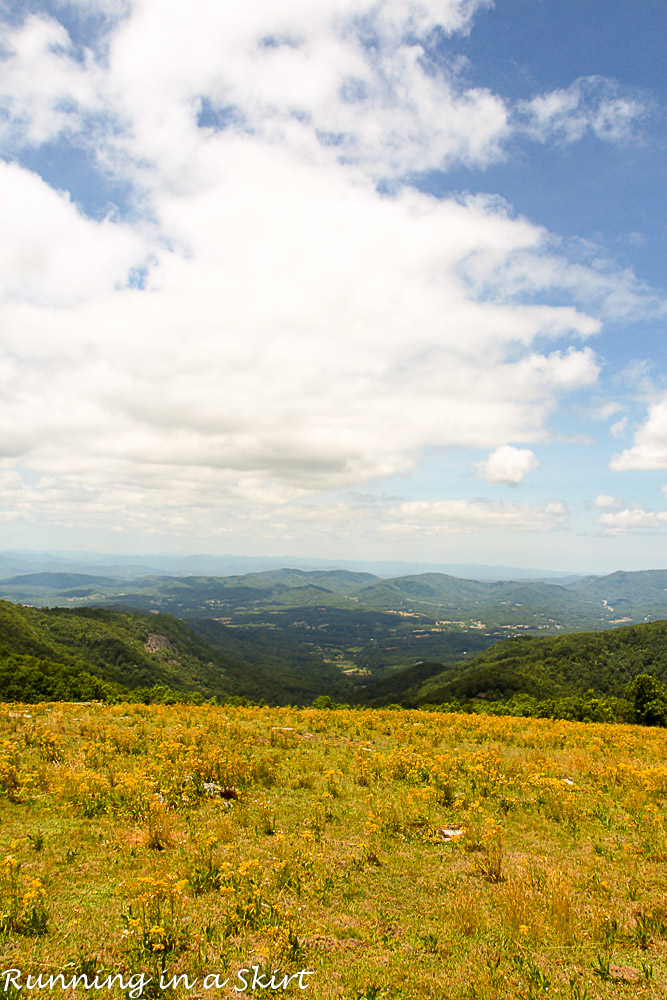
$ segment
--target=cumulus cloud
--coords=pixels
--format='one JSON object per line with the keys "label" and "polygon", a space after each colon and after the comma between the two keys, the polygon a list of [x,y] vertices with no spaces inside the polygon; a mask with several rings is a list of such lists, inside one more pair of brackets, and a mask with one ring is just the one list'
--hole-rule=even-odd
{"label": "cumulus cloud", "polygon": [[[589,348],[542,351],[534,346],[541,337],[586,327],[587,319],[572,310],[475,301],[466,295],[455,270],[479,231],[498,253],[536,239],[531,226],[496,215],[481,203],[439,202],[415,193],[379,200],[371,188],[284,156],[267,159],[262,149],[238,139],[225,147],[224,183],[188,199],[162,198],[160,218],[175,236],[176,250],[142,239],[105,243],[107,254],[95,258],[95,241],[104,225],[83,219],[69,203],[62,205],[61,240],[69,255],[44,240],[39,266],[31,269],[30,301],[7,298],[7,347],[14,357],[30,359],[30,371],[14,367],[0,415],[27,433],[26,456],[43,468],[88,456],[91,468],[124,457],[140,465],[206,466],[256,474],[307,491],[346,487],[412,469],[425,446],[500,447],[507,439],[536,441],[544,438],[546,422],[562,394],[594,382],[599,368]],[[155,253],[142,290],[114,280],[114,262],[140,264],[150,248]],[[71,270],[72,277],[59,286],[60,267]],[[90,234],[90,246],[78,237],[79,227]]]}
{"label": "cumulus cloud", "polygon": [[429,65],[421,39],[436,27],[450,34],[467,30],[477,9],[488,5],[488,0],[447,0],[443,3],[396,0],[378,5],[374,0],[321,0],[317,5],[298,0],[250,4],[245,10],[213,0],[198,0],[189,10],[174,0],[140,0],[124,5],[100,1],[85,5],[86,11],[109,15],[116,32],[100,54],[87,48],[81,61],[64,27],[55,18],[30,14],[21,26],[5,29],[1,42],[7,54],[0,99],[7,115],[8,136],[31,146],[65,133],[71,136],[98,115],[113,116],[123,152],[158,169],[174,184],[183,165],[183,145],[172,140],[191,140],[200,112],[212,131],[230,112],[239,129],[268,139],[303,146],[316,140],[335,156],[360,163],[383,176],[455,162],[486,163],[500,156],[500,145],[509,129],[504,101],[483,88],[468,88],[435,65]]}
{"label": "cumulus cloud", "polygon": [[3,236],[0,246],[0,300],[8,304],[59,307],[94,299],[126,284],[132,268],[143,264],[147,248],[140,232],[124,224],[108,220],[98,221],[84,218],[66,193],[55,191],[39,177],[15,164],[0,161],[0,189],[4,193],[0,205],[0,226]]}
{"label": "cumulus cloud", "polygon": [[540,465],[531,449],[520,449],[510,445],[504,445],[492,452],[487,460],[476,465],[477,475],[488,482],[503,483],[509,486],[515,486],[522,482],[525,476]]}
{"label": "cumulus cloud", "polygon": [[[603,512],[597,518],[597,523],[605,529],[606,533],[613,535],[618,535],[638,532],[642,533],[660,531],[667,525],[667,512],[656,512],[649,510],[642,504],[633,501],[629,502],[614,496],[603,494],[597,497],[594,503],[594,508]],[[667,497],[667,487],[662,486],[662,491]]]}
{"label": "cumulus cloud", "polygon": [[80,471],[46,474],[31,484],[10,470],[0,473],[0,520],[32,524],[47,523],[62,529],[140,535],[185,536],[195,540],[253,538],[258,544],[274,540],[341,544],[361,539],[383,545],[389,540],[401,541],[441,535],[486,532],[549,532],[566,526],[570,515],[562,501],[540,504],[505,504],[488,500],[397,502],[375,497],[349,497],[335,501],[303,499],[297,491],[278,486],[268,487],[264,477],[196,466],[185,476],[180,468],[156,465],[138,473],[131,463],[114,462],[112,480],[94,479]]}
{"label": "cumulus cloud", "polygon": [[78,60],[67,29],[55,19],[31,14],[17,27],[0,26],[0,45],[5,54],[0,89],[0,108],[5,112],[0,121],[0,145],[8,149],[24,146],[38,146],[62,134],[73,135],[80,131],[85,119],[93,113],[101,111],[105,103],[101,90],[103,86],[102,74],[89,53],[83,63]]}
{"label": "cumulus cloud", "polygon": [[647,510],[639,505],[611,512],[606,512],[597,517],[597,521],[610,535],[617,535],[635,532],[653,532],[661,530],[667,525],[667,512],[655,512]]}
{"label": "cumulus cloud", "polygon": [[[192,11],[175,2],[140,0],[114,40],[111,52],[112,64],[121,94],[134,96],[134,116],[142,122],[141,131],[136,133],[138,149],[150,155],[165,142],[160,137],[164,125],[186,131],[188,103],[204,101],[211,129],[231,109],[238,128],[270,140],[305,146],[315,137],[334,157],[363,164],[382,176],[454,162],[486,163],[499,155],[499,144],[507,130],[507,112],[502,100],[485,89],[463,87],[436,66],[428,65],[421,39],[436,27],[450,34],[467,29],[477,8],[487,5],[485,0],[447,0],[443,3],[395,1],[378,5],[374,0],[324,0],[316,5],[300,0],[251,4],[241,13],[237,7],[201,0]],[[170,109],[165,108],[165,92],[172,97]]]}
{"label": "cumulus cloud", "polygon": [[647,420],[636,432],[633,445],[619,454],[615,455],[610,462],[610,467],[616,471],[633,470],[651,470],[667,468],[667,396],[652,404],[649,408]]}
{"label": "cumulus cloud", "polygon": [[623,507],[624,501],[611,495],[605,494],[601,494],[594,500],[594,507],[597,509],[618,509]]}
{"label": "cumulus cloud", "polygon": [[[595,384],[601,363],[583,341],[601,328],[593,309],[611,300],[612,273],[569,260],[547,233],[488,196],[435,198],[398,185],[391,196],[378,193],[377,180],[460,163],[484,165],[500,157],[514,124],[504,100],[485,89],[468,87],[453,66],[430,62],[423,39],[436,27],[450,34],[467,31],[484,0],[361,0],[270,0],[243,6],[200,0],[187,6],[172,0],[101,1],[80,6],[108,17],[105,43],[74,44],[56,17],[32,14],[3,32],[2,139],[10,157],[58,140],[83,147],[100,171],[128,184],[133,194],[126,218],[94,219],[19,162],[0,164],[4,242],[0,258],[0,320],[4,333],[0,367],[0,455],[6,510],[67,525],[83,518],[108,528],[186,531],[193,523],[224,532],[244,520],[280,534],[301,515],[305,523],[341,523],[344,506],[313,502],[315,497],[413,470],[428,448],[474,447],[491,451],[483,478],[516,484],[537,462],[528,445],[549,439],[549,420],[566,394]],[[395,508],[386,530],[456,530],[448,525],[552,529],[567,516],[561,504],[530,507],[444,502]],[[636,305],[644,292],[628,278],[621,286]]]}

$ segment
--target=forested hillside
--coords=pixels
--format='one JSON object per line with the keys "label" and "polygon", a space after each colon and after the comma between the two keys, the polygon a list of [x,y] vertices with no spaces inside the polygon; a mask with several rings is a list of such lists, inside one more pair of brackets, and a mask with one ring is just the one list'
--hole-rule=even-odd
{"label": "forested hillside", "polygon": [[385,704],[396,702],[409,706],[428,704],[467,703],[477,701],[479,707],[524,709],[528,715],[541,710],[548,714],[567,714],[567,705],[574,712],[573,699],[596,701],[606,699],[607,714],[623,713],[624,706],[615,703],[619,700],[632,701],[628,688],[637,676],[649,676],[655,680],[657,690],[667,682],[667,620],[599,632],[591,632],[539,638],[520,636],[498,643],[478,655],[464,666],[457,664],[444,665],[438,670],[434,664],[420,664],[401,673],[392,684],[386,681],[365,686],[361,696],[367,704]]}
{"label": "forested hillside", "polygon": [[[667,681],[667,620],[596,631],[539,637],[523,634],[508,639],[480,628],[446,630],[443,623],[422,615],[329,607],[282,608],[271,611],[267,619],[248,616],[242,625],[207,616],[183,621],[170,615],[98,607],[37,609],[0,601],[0,699],[23,701],[54,700],[151,700],[244,698],[278,705],[311,703],[323,695],[335,702],[375,706],[398,704],[408,707],[431,705],[465,706],[477,710],[583,718],[639,720],[629,686],[640,675],[655,688],[657,702],[644,716],[658,722],[663,718],[661,686]],[[441,579],[413,581],[422,600],[425,588],[441,588]],[[377,585],[357,580],[362,590]],[[410,591],[413,580],[402,583]]]}
{"label": "forested hillside", "polygon": [[168,615],[132,613],[99,608],[61,609],[38,609],[0,602],[0,698],[30,701],[53,698],[82,699],[117,696],[124,691],[145,691],[156,686],[209,698],[246,697],[258,701],[263,698],[277,704],[310,700],[333,687],[340,674],[332,670],[315,671],[307,659],[295,662],[291,670],[285,669],[283,660],[275,670],[269,665],[251,664],[220,652],[184,623]]}

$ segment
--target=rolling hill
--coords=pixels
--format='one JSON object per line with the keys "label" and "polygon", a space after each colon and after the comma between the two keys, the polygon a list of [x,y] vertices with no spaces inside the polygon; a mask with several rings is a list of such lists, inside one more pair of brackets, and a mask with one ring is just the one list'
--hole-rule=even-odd
{"label": "rolling hill", "polygon": [[438,671],[433,664],[419,664],[402,672],[390,683],[385,681],[368,684],[357,695],[366,704],[384,704],[397,701],[407,706],[479,699],[498,701],[520,694],[542,701],[583,695],[590,690],[597,695],[613,698],[622,698],[629,683],[639,674],[650,674],[662,683],[667,683],[667,620],[602,631],[577,633],[554,637],[514,637],[496,644],[464,664],[441,665]]}
{"label": "rolling hill", "polygon": [[261,612],[283,608],[316,607],[421,614],[466,626],[478,621],[489,627],[525,627],[549,631],[603,628],[626,622],[637,622],[667,616],[667,571],[617,572],[604,577],[587,577],[563,584],[540,581],[473,581],[435,572],[384,579],[366,573],[343,570],[306,570],[284,569],[230,576],[145,576],[129,581],[108,576],[79,573],[49,572],[23,574],[0,580],[0,598],[42,605],[88,606],[95,604],[121,604],[140,610],[156,610],[181,616],[212,617]]}

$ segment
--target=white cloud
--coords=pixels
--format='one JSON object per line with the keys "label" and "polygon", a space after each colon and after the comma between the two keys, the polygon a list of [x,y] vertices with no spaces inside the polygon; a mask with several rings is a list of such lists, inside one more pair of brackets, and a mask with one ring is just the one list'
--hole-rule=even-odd
{"label": "white cloud", "polygon": [[318,133],[338,135],[347,156],[381,165],[384,173],[392,160],[395,169],[404,170],[450,158],[486,159],[506,127],[503,101],[477,88],[456,92],[442,74],[427,72],[420,61],[424,51],[416,40],[438,25],[450,33],[466,29],[475,10],[484,3],[447,0],[443,3],[390,2],[379,5],[373,0],[324,0],[316,4],[298,0],[249,4],[242,13],[229,5],[202,0],[196,5],[196,16],[177,2],[142,0],[114,43],[113,60],[121,86],[139,87],[142,114],[147,122],[164,116],[163,86],[179,96],[206,94],[215,106],[235,105],[253,129],[284,138],[296,115]]}
{"label": "white cloud", "polygon": [[622,507],[624,503],[622,499],[606,494],[599,494],[594,503],[594,507],[597,509],[618,509]]}
{"label": "white cloud", "polygon": [[[615,416],[627,408],[628,406],[616,401],[607,401],[605,402],[599,402],[592,410],[591,415],[593,419],[601,421],[606,421]],[[609,432],[612,437],[621,437],[625,432],[630,418],[626,415],[614,421],[609,427]]]}
{"label": "white cloud", "polygon": [[437,26],[448,33],[466,32],[476,11],[490,0],[428,0],[422,3],[400,0],[378,4],[373,0],[287,0],[254,3],[244,8],[211,0],[197,0],[188,7],[173,0],[137,0],[127,4],[104,1],[79,3],[86,14],[103,13],[113,31],[108,50],[76,52],[63,26],[54,18],[29,14],[22,26],[6,28],[1,39],[6,52],[0,102],[8,117],[4,138],[31,146],[65,133],[96,150],[101,136],[90,120],[100,115],[114,122],[114,140],[98,153],[111,164],[127,166],[127,153],[137,164],[158,170],[165,183],[178,184],[202,99],[213,113],[233,108],[241,128],[272,142],[302,145],[330,143],[329,157],[344,156],[383,176],[455,162],[486,163],[498,157],[508,128],[505,102],[485,89],[468,87],[439,66],[425,65],[425,51],[419,40]]}
{"label": "white cloud", "polygon": [[382,527],[389,534],[454,533],[502,530],[521,531],[550,531],[563,526],[568,516],[567,507],[561,502],[553,502],[541,505],[506,504],[485,500],[449,501],[414,501],[401,504],[389,511],[388,523]]}
{"label": "white cloud", "polygon": [[[531,247],[508,258],[498,256],[490,252],[472,254],[466,265],[466,277],[477,294],[492,293],[511,297],[533,297],[557,290],[583,308],[592,309],[600,318],[615,320],[635,320],[647,317],[664,316],[666,309],[664,297],[646,286],[629,270],[621,270],[601,254],[600,248],[582,241],[573,241],[567,245],[544,232],[540,255],[536,257]],[[589,335],[600,331],[601,323],[592,319],[585,333]]]}
{"label": "white cloud", "polygon": [[486,461],[476,464],[477,475],[488,482],[501,483],[511,486],[515,486],[522,482],[525,476],[540,465],[531,449],[521,449],[508,445],[504,445],[492,452]]}
{"label": "white cloud", "polygon": [[[128,167],[128,154],[138,167],[135,181],[146,180],[146,165],[170,185],[183,184],[186,152],[196,133],[195,118],[203,103],[211,123],[232,111],[236,127],[275,143],[319,148],[384,178],[459,163],[484,165],[505,156],[505,143],[516,131],[541,141],[556,137],[572,143],[590,129],[600,137],[614,141],[626,140],[647,110],[640,101],[621,95],[613,82],[601,77],[581,78],[569,87],[520,103],[514,112],[501,98],[485,88],[467,86],[454,61],[434,64],[420,41],[436,27],[450,34],[467,31],[478,8],[490,5],[486,0],[426,0],[422,3],[399,0],[379,5],[373,0],[321,0],[316,5],[299,0],[254,3],[243,9],[213,0],[198,0],[187,8],[173,0],[139,0],[126,4],[102,1],[81,6],[106,15],[112,33],[108,50],[75,52],[65,29],[55,19],[31,14],[20,27],[5,29],[2,40],[6,52],[0,102],[7,114],[6,137],[34,146],[64,133],[95,150],[108,165]],[[109,149],[99,149],[100,118],[115,123]]]}
{"label": "white cloud", "polygon": [[[633,501],[628,502],[620,498],[604,494],[600,494],[594,502],[594,508],[603,512],[596,519],[598,524],[603,527],[608,534],[613,535],[629,534],[635,532],[644,533],[662,530],[667,524],[667,512],[656,512],[649,510],[642,504]],[[667,487],[663,487],[662,491],[667,497]]]}
{"label": "white cloud", "polygon": [[[311,502],[329,491],[411,471],[429,448],[475,447],[493,451],[484,468],[491,481],[518,482],[536,463],[527,445],[549,439],[549,420],[565,394],[594,384],[601,366],[583,340],[601,328],[585,308],[612,300],[613,273],[571,262],[544,230],[512,215],[505,204],[491,197],[437,199],[405,188],[391,197],[378,195],[376,179],[456,163],[487,164],[500,155],[513,126],[505,102],[485,89],[467,87],[453,67],[429,65],[419,39],[439,24],[448,33],[467,31],[483,0],[390,0],[380,6],[370,0],[268,0],[243,6],[210,1],[136,0],[130,7],[101,0],[81,6],[115,15],[103,49],[77,51],[56,19],[33,16],[4,32],[5,58],[0,103],[8,118],[3,140],[12,152],[58,139],[80,144],[134,191],[134,221],[90,220],[72,201],[17,164],[0,165],[3,241],[0,257],[0,321],[5,332],[0,363],[0,460],[20,478],[7,480],[5,495],[21,517],[181,531],[195,524],[222,531],[246,518],[275,530],[298,519],[340,523],[342,506]],[[567,516],[562,505],[530,506],[443,502],[395,508],[391,530],[426,530],[429,516],[441,531],[449,525],[551,529]],[[635,308],[644,291],[621,275],[618,311]],[[360,531],[371,522],[359,512]]]}
{"label": "white cloud", "polygon": [[103,84],[101,73],[90,55],[83,63],[78,61],[66,29],[56,19],[29,15],[20,27],[0,27],[0,45],[6,54],[2,62],[3,71],[0,80],[0,108],[5,112],[0,125],[0,143],[7,148],[18,145],[38,146],[63,133],[70,134],[80,131],[85,115],[102,110],[104,103],[100,90]]}
{"label": "white cloud", "polygon": [[597,75],[577,79],[568,87],[539,95],[518,105],[517,112],[525,130],[535,139],[542,142],[555,138],[565,143],[572,143],[580,140],[589,131],[600,139],[612,142],[628,142],[636,137],[638,126],[649,113],[645,103],[622,92],[615,82]]}
{"label": "white cloud", "polygon": [[616,471],[631,470],[646,470],[667,468],[667,396],[650,406],[645,424],[637,430],[632,447],[613,457],[609,467]]}
{"label": "white cloud", "polygon": [[651,374],[655,363],[651,360],[645,358],[641,359],[632,359],[619,371],[614,374],[614,381],[636,400],[638,399],[647,402],[655,401],[660,396],[657,381]]}
{"label": "white cloud", "polygon": [[667,512],[654,512],[646,510],[640,506],[636,506],[616,511],[603,513],[597,518],[597,522],[611,535],[616,535],[637,532],[651,532],[661,530],[667,525]]}
{"label": "white cloud", "polygon": [[594,409],[591,414],[594,420],[606,420],[615,415],[624,408],[620,403],[613,401],[608,401],[604,402],[600,402]]}
{"label": "white cloud", "polygon": [[[195,195],[156,198],[158,232],[170,233],[174,250],[147,232],[82,219],[75,208],[18,167],[7,168],[17,191],[44,198],[58,219],[59,244],[40,239],[39,215],[26,245],[40,248],[39,266],[17,269],[30,283],[21,301],[18,277],[7,267],[11,293],[4,307],[8,350],[31,365],[12,371],[13,388],[0,412],[5,422],[21,427],[25,458],[48,475],[68,468],[75,457],[93,478],[108,475],[120,456],[141,466],[206,467],[252,473],[299,490],[326,490],[410,470],[425,446],[497,447],[509,439],[535,441],[545,437],[545,423],[561,394],[594,382],[598,369],[590,349],[541,352],[531,345],[545,332],[587,329],[588,319],[572,310],[475,301],[466,295],[457,273],[462,259],[480,238],[497,253],[510,254],[540,237],[533,227],[497,214],[485,202],[439,202],[412,191],[390,200],[336,168],[304,163],[289,152],[268,156],[261,142],[226,136],[218,140],[219,180]],[[145,259],[150,250],[153,260],[144,291],[123,287],[122,270]]]}
{"label": "white cloud", "polygon": [[[610,535],[618,535],[636,533],[648,533],[662,530],[667,524],[667,512],[655,512],[647,509],[644,505],[634,501],[629,502],[621,498],[610,495],[602,494],[596,498],[593,507],[602,512],[596,519],[597,523]],[[662,491],[667,497],[667,488],[663,487]]]}
{"label": "white cloud", "polygon": [[313,502],[299,497],[298,491],[268,486],[263,476],[193,466],[185,477],[184,470],[158,464],[141,470],[119,460],[113,463],[112,477],[94,480],[84,471],[55,472],[29,484],[10,472],[0,473],[0,517],[36,526],[46,523],[63,530],[121,532],[128,534],[229,540],[252,537],[258,543],[280,539],[282,544],[307,540],[338,545],[348,540],[362,539],[382,545],[389,539],[436,538],[440,535],[485,532],[550,532],[566,525],[569,511],[561,501],[537,505],[500,503],[486,500],[395,503],[375,497]]}
{"label": "white cloud", "polygon": [[[55,191],[34,174],[14,164],[0,161],[0,189],[4,193],[0,205],[0,230],[4,236],[0,244],[0,302],[40,306],[67,306],[79,301],[88,301],[113,290],[117,284],[125,285],[131,269],[144,263],[146,248],[141,232],[124,224],[105,220],[99,222],[82,217],[67,194]],[[40,315],[35,311],[33,321]]]}

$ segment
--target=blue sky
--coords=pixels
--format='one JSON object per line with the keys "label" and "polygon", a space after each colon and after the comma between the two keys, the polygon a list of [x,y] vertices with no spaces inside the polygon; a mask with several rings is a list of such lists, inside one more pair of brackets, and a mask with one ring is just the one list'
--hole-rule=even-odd
{"label": "blue sky", "polygon": [[0,7],[0,173],[2,225],[0,289],[0,546],[139,552],[171,551],[493,563],[591,571],[664,567],[667,525],[666,234],[665,77],[663,55],[667,10],[658,0],[437,0],[265,0],[242,10],[210,0],[183,5],[171,0],[44,0]]}

